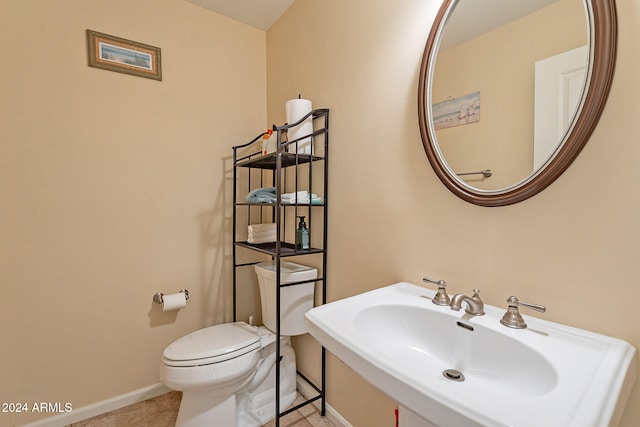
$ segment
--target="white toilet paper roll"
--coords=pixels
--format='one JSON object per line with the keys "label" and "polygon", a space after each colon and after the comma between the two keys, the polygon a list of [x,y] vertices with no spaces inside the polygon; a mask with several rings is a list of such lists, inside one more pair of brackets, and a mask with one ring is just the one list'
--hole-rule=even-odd
{"label": "white toilet paper roll", "polygon": [[[286,115],[287,124],[293,124],[312,111],[312,104],[311,100],[298,98],[289,100],[285,103]],[[312,133],[313,131],[313,119],[310,117],[300,124],[288,130],[288,140],[290,141]],[[295,143],[289,145],[289,152],[297,152],[303,154],[312,154],[312,147],[311,138],[305,138]]]}
{"label": "white toilet paper roll", "polygon": [[186,294],[183,292],[179,292],[173,294],[163,295],[163,302],[162,304],[163,308],[163,312],[180,309],[186,307]]}

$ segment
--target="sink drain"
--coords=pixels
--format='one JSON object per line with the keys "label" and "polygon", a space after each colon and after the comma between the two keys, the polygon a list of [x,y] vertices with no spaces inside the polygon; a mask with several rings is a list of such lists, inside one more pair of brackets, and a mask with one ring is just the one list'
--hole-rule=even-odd
{"label": "sink drain", "polygon": [[447,369],[442,372],[442,373],[444,377],[450,380],[458,382],[463,382],[465,379],[464,375],[459,371],[454,369]]}

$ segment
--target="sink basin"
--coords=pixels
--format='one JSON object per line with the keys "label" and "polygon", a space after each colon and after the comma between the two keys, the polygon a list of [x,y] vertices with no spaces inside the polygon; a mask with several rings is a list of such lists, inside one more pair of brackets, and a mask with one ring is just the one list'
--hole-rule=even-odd
{"label": "sink basin", "polygon": [[525,397],[542,395],[552,390],[558,384],[558,377],[551,363],[534,349],[495,330],[465,320],[453,321],[446,311],[424,310],[419,307],[396,304],[386,304],[366,307],[354,316],[355,331],[365,344],[393,364],[419,367],[412,374],[439,379],[445,369],[454,369],[464,374],[466,383],[465,388],[476,392],[493,394],[497,397],[514,396]]}
{"label": "sink basin", "polygon": [[528,329],[510,329],[498,323],[506,309],[485,305],[485,316],[470,316],[462,310],[458,312],[431,303],[434,291],[408,283],[399,283],[315,308],[306,313],[308,330],[320,343],[368,381],[426,422],[422,425],[462,426],[546,426],[579,427],[616,425],[635,380],[637,367],[636,350],[625,341],[524,315],[528,324]]}

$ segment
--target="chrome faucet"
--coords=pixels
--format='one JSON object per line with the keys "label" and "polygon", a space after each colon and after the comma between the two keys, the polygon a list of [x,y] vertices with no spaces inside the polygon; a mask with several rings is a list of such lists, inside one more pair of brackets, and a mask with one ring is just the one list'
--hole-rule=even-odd
{"label": "chrome faucet", "polygon": [[435,296],[433,297],[432,302],[437,305],[446,306],[450,304],[450,298],[446,291],[446,282],[443,280],[434,280],[424,277],[423,280],[424,283],[430,283],[438,285],[438,290]]}
{"label": "chrome faucet", "polygon": [[543,313],[546,311],[546,307],[542,305],[520,302],[517,297],[512,296],[507,299],[508,305],[507,311],[499,322],[508,327],[516,329],[523,329],[527,328],[527,325],[519,312],[518,306],[523,306]]}
{"label": "chrome faucet", "polygon": [[483,301],[479,297],[479,289],[474,289],[473,297],[469,297],[463,294],[457,294],[451,299],[450,308],[455,311],[460,311],[463,302],[467,302],[467,306],[465,312],[471,315],[477,316],[485,314]]}

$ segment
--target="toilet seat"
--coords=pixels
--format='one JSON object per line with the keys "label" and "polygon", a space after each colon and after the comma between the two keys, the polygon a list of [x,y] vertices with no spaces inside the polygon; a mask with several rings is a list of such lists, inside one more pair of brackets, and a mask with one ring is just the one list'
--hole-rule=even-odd
{"label": "toilet seat", "polygon": [[243,322],[235,322],[213,326],[195,331],[175,341],[166,348],[163,354],[164,365],[178,367],[193,367],[223,362],[243,355],[258,349],[261,347],[260,337],[257,332],[257,328],[250,326]]}

